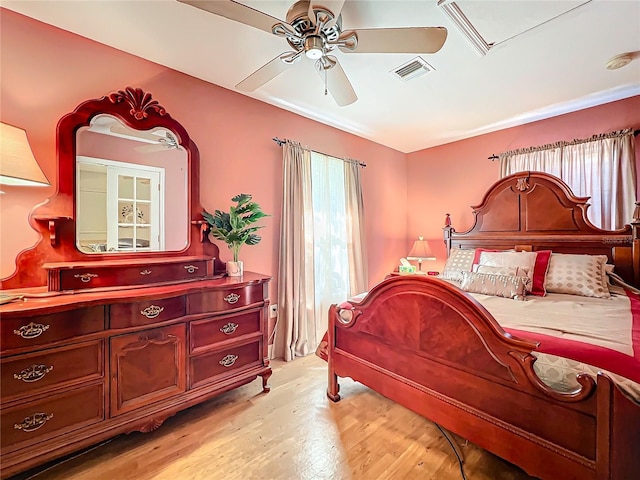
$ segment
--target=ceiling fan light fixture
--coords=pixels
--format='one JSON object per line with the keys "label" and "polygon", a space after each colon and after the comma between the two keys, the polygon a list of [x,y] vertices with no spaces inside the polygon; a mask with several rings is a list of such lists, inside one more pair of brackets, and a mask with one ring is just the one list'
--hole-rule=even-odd
{"label": "ceiling fan light fixture", "polygon": [[323,38],[318,35],[310,35],[305,38],[304,43],[304,49],[306,57],[313,60],[317,60],[321,58],[324,54],[324,42]]}

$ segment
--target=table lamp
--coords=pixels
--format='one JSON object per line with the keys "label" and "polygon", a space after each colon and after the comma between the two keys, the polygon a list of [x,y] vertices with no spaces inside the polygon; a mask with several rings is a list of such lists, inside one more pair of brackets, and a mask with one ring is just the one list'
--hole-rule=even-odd
{"label": "table lamp", "polygon": [[407,257],[408,260],[418,260],[418,271],[422,273],[422,260],[436,260],[436,257],[432,253],[428,241],[424,240],[421,235],[414,243]]}
{"label": "table lamp", "polygon": [[25,131],[19,128],[4,123],[0,123],[0,184],[4,185],[21,186],[49,186],[50,184],[38,164],[31,150]]}

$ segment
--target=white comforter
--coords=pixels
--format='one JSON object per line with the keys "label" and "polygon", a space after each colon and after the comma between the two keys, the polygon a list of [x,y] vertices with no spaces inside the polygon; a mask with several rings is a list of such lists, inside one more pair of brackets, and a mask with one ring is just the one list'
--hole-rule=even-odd
{"label": "white comforter", "polygon": [[[544,297],[529,296],[526,301],[516,301],[504,298],[479,294],[470,294],[482,304],[503,328],[510,328],[573,340],[614,350],[630,356],[634,356],[632,337],[633,318],[630,307],[630,300],[622,288],[610,285],[611,297],[607,299],[552,293]],[[577,374],[586,373],[594,377],[600,372],[605,372],[623,391],[640,404],[640,384],[598,367],[551,354],[533,352],[537,359],[534,365],[534,369],[543,382],[557,390],[566,392],[575,390],[580,387],[576,379]]]}

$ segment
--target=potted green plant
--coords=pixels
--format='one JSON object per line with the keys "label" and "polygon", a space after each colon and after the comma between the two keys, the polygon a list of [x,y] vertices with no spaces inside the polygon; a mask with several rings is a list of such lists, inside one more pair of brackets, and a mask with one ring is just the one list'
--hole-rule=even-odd
{"label": "potted green plant", "polygon": [[256,245],[263,239],[255,232],[264,227],[255,225],[260,219],[269,215],[262,211],[260,205],[252,201],[252,194],[239,194],[230,199],[236,204],[231,206],[228,213],[220,210],[215,210],[213,215],[204,209],[202,215],[210,227],[210,234],[216,239],[224,241],[233,254],[233,261],[227,262],[227,275],[232,276],[243,276],[243,262],[239,260],[239,253],[242,245]]}

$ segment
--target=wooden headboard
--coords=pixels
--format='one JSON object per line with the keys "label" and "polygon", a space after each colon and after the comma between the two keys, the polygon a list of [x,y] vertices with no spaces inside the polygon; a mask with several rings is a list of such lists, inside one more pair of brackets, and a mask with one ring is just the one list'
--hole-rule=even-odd
{"label": "wooden headboard", "polygon": [[640,286],[640,204],[637,202],[633,221],[620,230],[610,231],[597,228],[587,219],[588,199],[574,196],[569,187],[561,180],[551,175],[539,172],[519,172],[500,180],[490,187],[480,205],[473,207],[474,224],[468,231],[459,233],[453,228],[448,213],[444,230],[444,239],[448,252],[453,248],[486,248],[523,250],[527,251],[546,250],[561,253],[592,254],[603,254],[608,256],[609,262],[615,264],[615,272],[632,285]]}

